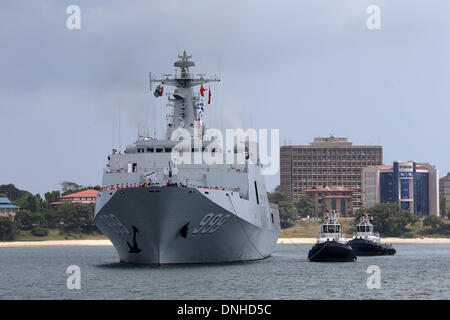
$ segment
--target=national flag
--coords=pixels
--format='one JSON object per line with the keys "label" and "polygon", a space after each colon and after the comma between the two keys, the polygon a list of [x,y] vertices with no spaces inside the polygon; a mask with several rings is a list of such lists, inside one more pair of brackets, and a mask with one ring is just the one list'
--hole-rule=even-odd
{"label": "national flag", "polygon": [[156,97],[160,97],[162,94],[162,90],[161,85],[158,85],[155,90],[154,95]]}
{"label": "national flag", "polygon": [[204,94],[205,88],[203,86],[203,84],[201,84],[200,92],[201,96],[205,97],[204,96]]}
{"label": "national flag", "polygon": [[204,103],[202,99],[197,105],[197,110],[199,114],[202,114],[204,111]]}
{"label": "national flag", "polygon": [[212,103],[211,102],[211,90],[209,86],[209,91],[208,104]]}

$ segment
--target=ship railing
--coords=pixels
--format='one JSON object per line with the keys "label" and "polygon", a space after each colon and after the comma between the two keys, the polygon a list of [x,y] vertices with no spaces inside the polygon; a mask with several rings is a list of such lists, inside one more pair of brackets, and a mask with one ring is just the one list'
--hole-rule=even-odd
{"label": "ship railing", "polygon": [[[160,186],[162,185],[158,182],[154,183],[124,183],[113,185],[103,187],[99,190],[100,192],[118,189],[136,188],[140,188],[154,186]],[[189,187],[202,189],[211,190],[235,192],[240,192],[240,188],[239,187],[235,188],[215,187],[210,187],[194,185],[190,185],[188,184],[184,185],[180,183],[174,183],[177,185],[181,187]],[[173,185],[170,183],[168,183],[168,185]]]}
{"label": "ship railing", "polygon": [[163,82],[169,80],[197,80],[201,81],[204,80],[205,82],[209,80],[210,81],[219,81],[219,78],[215,75],[214,75],[209,78],[206,77],[206,74],[187,73],[181,74],[181,72],[176,72],[173,74],[164,74],[159,78],[155,78],[151,77],[151,81],[154,82],[159,82],[159,81]]}
{"label": "ship railing", "polygon": [[162,185],[158,182],[154,183],[124,183],[106,186],[102,187],[99,191],[99,192],[110,191],[118,189],[140,188],[143,188],[153,186],[160,186]]}

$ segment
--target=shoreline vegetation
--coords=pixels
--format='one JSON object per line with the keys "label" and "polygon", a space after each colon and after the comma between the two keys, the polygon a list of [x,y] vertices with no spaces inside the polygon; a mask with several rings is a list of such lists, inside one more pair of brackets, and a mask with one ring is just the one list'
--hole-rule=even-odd
{"label": "shoreline vegetation", "polygon": [[[15,242],[17,246],[38,245],[94,245],[98,244],[105,245],[102,241],[109,240],[94,226],[94,203],[67,202],[54,205],[55,201],[60,199],[60,191],[47,192],[43,199],[39,194],[34,195],[24,190],[19,190],[13,185],[0,185],[0,197],[10,196],[13,204],[21,208],[14,217],[0,216],[0,241],[4,241],[2,247]],[[397,203],[379,203],[370,208],[361,208],[355,211],[353,217],[340,217],[343,232],[349,239],[354,232],[362,214],[367,213],[373,216],[374,230],[379,232],[383,241],[395,243],[447,243],[450,239],[450,221],[446,214],[442,218],[434,215],[418,216],[409,211],[402,210]],[[301,196],[295,200],[290,198],[277,187],[273,193],[268,193],[269,201],[278,205],[280,216],[281,233],[279,243],[314,243],[322,223],[320,218],[309,218],[314,216],[314,201],[307,196]],[[64,181],[62,185],[62,194],[100,187],[86,187],[72,182]]]}

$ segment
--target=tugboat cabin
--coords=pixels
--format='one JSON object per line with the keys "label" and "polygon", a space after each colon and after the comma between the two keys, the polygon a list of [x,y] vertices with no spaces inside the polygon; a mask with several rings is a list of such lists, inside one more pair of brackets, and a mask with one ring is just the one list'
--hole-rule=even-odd
{"label": "tugboat cabin", "polygon": [[373,224],[372,226],[371,220],[373,220],[372,216],[367,214],[363,214],[363,215],[360,222],[356,227],[356,231],[355,238],[359,238],[373,241],[377,243],[379,242],[379,237],[378,233],[374,233],[373,228],[374,230]]}
{"label": "tugboat cabin", "polygon": [[318,242],[334,241],[339,242],[345,242],[344,236],[342,234],[342,228],[341,223],[337,222],[338,218],[338,212],[334,211],[330,213],[327,211],[325,219],[327,220],[323,223],[321,231],[318,238]]}

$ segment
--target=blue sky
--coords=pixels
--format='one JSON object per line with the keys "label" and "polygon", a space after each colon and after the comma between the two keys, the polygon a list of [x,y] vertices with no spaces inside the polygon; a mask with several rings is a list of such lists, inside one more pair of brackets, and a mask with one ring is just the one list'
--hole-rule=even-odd
{"label": "blue sky", "polygon": [[[415,160],[435,165],[443,177],[450,169],[449,123],[450,113],[450,2],[442,0],[415,1],[409,0],[385,1],[378,0],[238,1],[175,1],[40,1],[23,0],[0,2],[0,101],[1,121],[0,184],[10,183],[35,193],[58,189],[61,181],[68,180],[87,185],[100,184],[106,157],[114,145],[118,146],[118,116],[120,107],[121,121],[120,139],[122,147],[135,140],[139,124],[161,135],[164,122],[154,120],[162,115],[165,106],[148,91],[148,71],[158,74],[172,71],[177,52],[186,49],[198,66],[192,71],[209,74],[220,72],[222,83],[212,86],[213,104],[206,109],[210,126],[268,128],[280,128],[280,142],[285,140],[294,144],[307,144],[317,136],[333,135],[348,138],[356,144],[383,145],[386,165],[395,160]],[[381,30],[367,30],[366,7],[377,4],[381,10]],[[66,9],[71,3],[81,7],[81,30],[68,30]],[[266,178],[270,190],[279,183],[279,176]]]}

